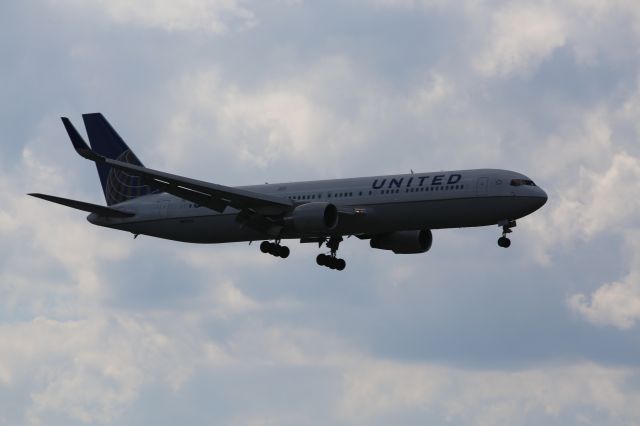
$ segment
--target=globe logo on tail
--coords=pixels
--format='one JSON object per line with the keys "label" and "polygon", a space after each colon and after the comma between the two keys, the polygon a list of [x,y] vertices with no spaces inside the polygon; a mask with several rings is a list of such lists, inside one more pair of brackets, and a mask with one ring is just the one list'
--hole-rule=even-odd
{"label": "globe logo on tail", "polygon": [[[142,178],[124,171],[111,167],[108,174],[105,194],[109,205],[120,203],[132,199],[142,196],[159,192],[160,191],[145,184]],[[116,160],[136,165],[142,165],[133,152],[128,149],[121,153]]]}

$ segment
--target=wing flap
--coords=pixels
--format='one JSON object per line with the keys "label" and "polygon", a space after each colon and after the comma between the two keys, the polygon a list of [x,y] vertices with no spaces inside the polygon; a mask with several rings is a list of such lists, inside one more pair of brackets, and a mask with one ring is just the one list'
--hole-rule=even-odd
{"label": "wing flap", "polygon": [[83,211],[99,214],[100,216],[122,218],[131,217],[135,215],[134,213],[89,203],[44,194],[36,193],[30,193],[28,195],[41,199]]}

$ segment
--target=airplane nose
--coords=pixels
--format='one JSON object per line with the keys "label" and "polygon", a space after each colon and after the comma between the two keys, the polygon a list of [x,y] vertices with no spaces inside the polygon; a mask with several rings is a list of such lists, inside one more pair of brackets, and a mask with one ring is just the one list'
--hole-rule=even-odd
{"label": "airplane nose", "polygon": [[539,207],[541,207],[546,204],[547,200],[548,202],[548,197],[546,192],[543,189],[539,188],[538,187],[539,193],[539,197],[540,203]]}

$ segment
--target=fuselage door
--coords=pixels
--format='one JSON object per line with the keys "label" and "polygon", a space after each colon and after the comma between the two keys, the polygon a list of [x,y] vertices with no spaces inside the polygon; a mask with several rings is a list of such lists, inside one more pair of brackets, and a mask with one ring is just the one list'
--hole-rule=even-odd
{"label": "fuselage door", "polygon": [[157,201],[157,203],[158,213],[160,217],[164,217],[163,218],[168,216],[169,204],[169,200],[165,199],[161,199]]}
{"label": "fuselage door", "polygon": [[482,196],[487,195],[488,187],[488,177],[481,177],[478,179],[477,186],[477,195]]}

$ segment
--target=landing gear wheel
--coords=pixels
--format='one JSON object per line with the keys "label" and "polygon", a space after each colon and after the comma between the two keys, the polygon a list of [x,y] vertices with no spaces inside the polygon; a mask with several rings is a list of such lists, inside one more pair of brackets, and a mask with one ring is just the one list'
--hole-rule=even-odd
{"label": "landing gear wheel", "polygon": [[511,240],[507,236],[508,234],[513,232],[512,228],[516,227],[517,225],[515,220],[503,220],[497,224],[502,227],[503,233],[502,231],[502,236],[498,240],[498,245],[503,248],[508,248],[511,244]]}
{"label": "landing gear wheel", "polygon": [[325,254],[319,254],[316,258],[316,262],[318,265],[328,267],[328,268],[341,271],[345,269],[347,263],[342,259],[337,258],[336,255],[340,243],[343,240],[341,236],[332,236],[325,240],[325,244],[331,251],[329,255]]}
{"label": "landing gear wheel", "polygon": [[290,254],[290,250],[288,247],[284,246],[277,246],[279,247],[278,252],[278,256],[282,258],[287,258]]}
{"label": "landing gear wheel", "polygon": [[507,248],[510,247],[511,243],[511,240],[508,238],[504,236],[498,239],[498,245],[503,248]]}
{"label": "landing gear wheel", "polygon": [[281,246],[278,240],[274,243],[267,241],[263,241],[260,245],[261,252],[270,254],[276,257],[287,258],[290,254],[290,249],[285,246]]}
{"label": "landing gear wheel", "polygon": [[346,262],[345,260],[334,257],[324,254],[319,254],[316,258],[316,262],[319,266],[323,266],[327,267],[331,269],[340,271],[344,270],[346,266]]}

